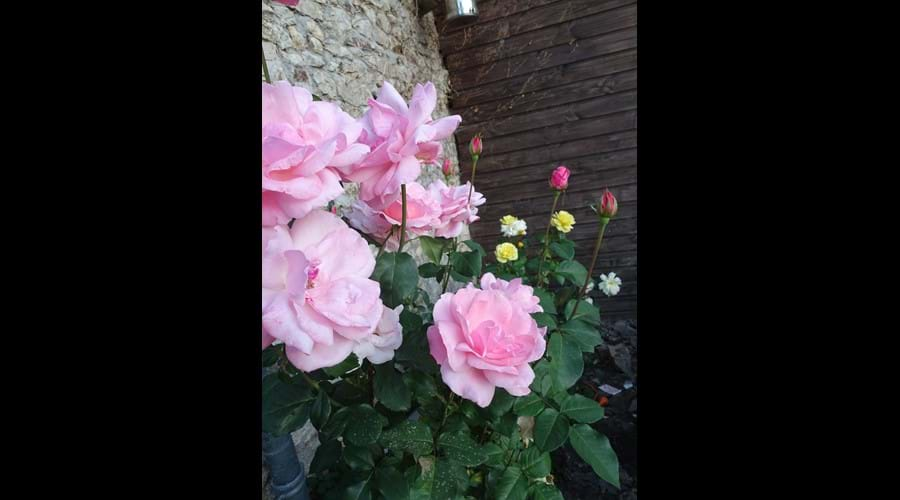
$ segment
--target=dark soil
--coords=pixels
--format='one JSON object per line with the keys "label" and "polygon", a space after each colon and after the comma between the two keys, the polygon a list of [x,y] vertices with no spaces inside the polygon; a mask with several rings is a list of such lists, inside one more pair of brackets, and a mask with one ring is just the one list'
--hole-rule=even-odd
{"label": "dark soil", "polygon": [[[636,442],[637,396],[636,374],[637,366],[637,331],[635,321],[619,321],[614,323],[604,323],[600,329],[605,344],[598,347],[594,356],[586,356],[583,380],[589,383],[593,388],[582,385],[578,390],[589,397],[605,395],[608,399],[605,417],[591,426],[607,436],[619,458],[621,491],[600,479],[569,445],[552,452],[555,482],[566,500],[637,500],[636,473]],[[623,390],[614,396],[599,391],[599,386],[605,384]],[[626,382],[634,384],[630,389],[623,389]]]}

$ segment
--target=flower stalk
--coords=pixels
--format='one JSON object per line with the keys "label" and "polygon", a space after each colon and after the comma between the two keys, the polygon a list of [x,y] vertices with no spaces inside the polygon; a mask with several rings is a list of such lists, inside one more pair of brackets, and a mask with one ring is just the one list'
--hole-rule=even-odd
{"label": "flower stalk", "polygon": [[[549,246],[549,233],[551,224],[548,220],[548,225],[545,232],[544,243],[538,270],[537,278],[539,286],[543,281],[542,268]],[[556,191],[554,195],[554,199],[550,214],[552,219],[553,214],[555,213],[559,197],[562,191]]]}
{"label": "flower stalk", "polygon": [[571,317],[575,317],[575,314],[591,280],[593,271],[596,263],[606,226],[608,225],[610,219],[607,217],[599,217],[600,225],[591,263],[583,285],[578,295]]}
{"label": "flower stalk", "polygon": [[398,253],[403,251],[403,247],[405,242],[405,230],[407,218],[407,205],[406,184],[401,184],[401,191],[402,215],[401,223],[399,241],[399,246]]}

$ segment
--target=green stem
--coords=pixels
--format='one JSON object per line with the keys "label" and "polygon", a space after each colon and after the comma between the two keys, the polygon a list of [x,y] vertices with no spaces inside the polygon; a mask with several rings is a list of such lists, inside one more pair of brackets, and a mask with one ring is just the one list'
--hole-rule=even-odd
{"label": "green stem", "polygon": [[403,247],[405,243],[405,231],[407,216],[407,206],[406,189],[406,185],[402,183],[401,188],[402,216],[399,240],[399,246],[398,253],[403,251]]}
{"label": "green stem", "polygon": [[376,258],[376,260],[380,257],[384,250],[387,242],[389,240],[393,233],[395,226],[392,226],[387,236],[383,242],[377,253]]}
{"label": "green stem", "polygon": [[[442,293],[446,293],[447,287],[449,283],[449,279],[452,268],[452,263],[449,257],[449,252],[448,254],[448,262],[446,267],[445,265],[445,274],[443,280],[442,289]],[[451,249],[455,250],[457,245],[457,239],[453,237]]]}
{"label": "green stem", "polygon": [[[544,240],[544,246],[541,255],[541,260],[540,260],[537,278],[537,284],[540,286],[543,280],[541,272],[544,261],[548,250],[549,242],[549,233],[551,225],[550,221],[548,221],[548,225],[546,229]],[[551,210],[551,220],[556,208],[561,191],[556,191],[554,198],[553,204]]]}
{"label": "green stem", "polygon": [[474,182],[476,173],[476,169],[479,156],[475,155],[477,156],[473,156],[472,174],[470,182],[470,188],[467,200],[467,204],[470,203],[471,197],[474,187]]}
{"label": "green stem", "polygon": [[298,371],[306,382],[317,390],[321,390],[319,384],[305,373],[305,372],[298,370]]}
{"label": "green stem", "polygon": [[583,296],[592,277],[592,275],[597,259],[605,229],[610,219],[601,216],[600,221],[600,227],[598,231],[598,235],[594,249],[591,264],[584,283],[581,289],[570,317],[574,317]]}
{"label": "green stem", "polygon": [[271,81],[268,69],[265,55],[264,50],[261,45],[262,57],[262,64],[265,80],[267,83],[271,83]]}

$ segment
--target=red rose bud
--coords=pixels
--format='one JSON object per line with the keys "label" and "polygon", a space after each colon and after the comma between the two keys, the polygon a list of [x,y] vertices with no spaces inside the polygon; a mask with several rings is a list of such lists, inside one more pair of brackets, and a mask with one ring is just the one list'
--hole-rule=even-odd
{"label": "red rose bud", "polygon": [[563,190],[567,189],[570,172],[568,168],[564,166],[559,166],[552,172],[549,183],[551,187],[557,190]]}
{"label": "red rose bud", "polygon": [[601,396],[598,401],[599,405],[602,407],[606,407],[608,404],[608,398],[605,396]]}
{"label": "red rose bud", "polygon": [[442,171],[445,176],[447,176],[451,175],[452,169],[451,163],[449,158],[446,158],[443,163],[442,166]]}
{"label": "red rose bud", "polygon": [[610,218],[614,217],[616,214],[618,209],[617,204],[617,200],[609,190],[605,190],[602,197],[600,205],[599,214],[601,217]]}
{"label": "red rose bud", "polygon": [[471,139],[469,147],[470,153],[473,157],[481,156],[480,155],[482,152],[482,141],[481,137],[477,135]]}

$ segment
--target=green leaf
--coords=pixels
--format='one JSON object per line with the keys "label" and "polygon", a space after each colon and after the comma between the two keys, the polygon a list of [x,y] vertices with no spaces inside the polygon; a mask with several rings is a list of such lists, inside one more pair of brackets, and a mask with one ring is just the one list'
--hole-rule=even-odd
{"label": "green leaf", "polygon": [[508,412],[515,402],[516,398],[503,389],[498,387],[495,391],[493,399],[487,409],[489,414],[494,418],[498,418]]}
{"label": "green leaf", "polygon": [[420,265],[418,268],[419,275],[424,278],[436,278],[443,269],[443,267],[437,265],[431,262]]}
{"label": "green leaf", "polygon": [[468,240],[461,242],[464,244],[471,249],[471,250],[480,254],[482,258],[486,255],[484,248],[478,243],[472,240]]}
{"label": "green leaf", "polygon": [[374,461],[371,453],[368,447],[364,446],[357,446],[349,444],[343,448],[343,459],[351,469],[358,470],[372,469],[374,466]]}
{"label": "green leaf", "polygon": [[[395,352],[395,360],[404,364],[404,366],[411,367],[426,373],[438,373],[439,369],[433,357],[431,356],[426,335],[422,329],[407,331],[406,326],[404,326],[402,346]],[[403,316],[401,312],[401,324],[403,320]]]}
{"label": "green leaf", "polygon": [[373,471],[369,470],[367,471],[361,471],[350,475],[347,480],[347,486],[338,492],[340,500],[371,500],[371,483],[374,475]]}
{"label": "green leaf", "polygon": [[434,381],[432,377],[418,370],[408,370],[403,376],[403,381],[410,390],[414,397],[421,402],[426,402],[434,399],[437,389]]}
{"label": "green leaf", "polygon": [[603,418],[605,412],[603,407],[597,402],[579,394],[569,395],[561,404],[561,412],[568,417],[578,422],[587,424],[595,422]]}
{"label": "green leaf", "polygon": [[532,318],[537,322],[538,327],[547,327],[551,330],[557,327],[555,316],[548,313],[538,312],[540,313],[531,313]]}
{"label": "green leaf", "polygon": [[551,471],[551,462],[550,453],[542,450],[535,446],[531,446],[523,451],[519,459],[519,463],[526,476],[535,479],[543,478],[549,475]]}
{"label": "green leaf", "polygon": [[387,408],[394,411],[405,411],[409,409],[411,405],[411,394],[409,389],[403,381],[402,377],[394,368],[393,362],[388,362],[375,366],[374,389],[376,398]]}
{"label": "green leaf", "polygon": [[451,252],[450,259],[452,266],[451,276],[455,273],[468,278],[476,277],[480,275],[482,266],[482,255],[476,251],[470,252]]}
{"label": "green leaf", "polygon": [[418,239],[425,255],[433,264],[440,264],[442,254],[450,241],[445,238],[441,238],[426,236],[420,236]]}
{"label": "green leaf", "polygon": [[599,433],[585,424],[578,424],[572,427],[570,435],[570,442],[575,450],[592,468],[598,476],[620,489],[619,476],[619,465],[617,456],[607,437]]}
{"label": "green leaf", "polygon": [[426,455],[431,453],[433,449],[433,438],[428,426],[421,422],[403,421],[395,427],[385,430],[381,436],[380,441],[386,448],[400,450],[410,452],[416,457]]}
{"label": "green leaf", "polygon": [[339,441],[333,439],[324,442],[317,448],[309,469],[310,474],[318,473],[329,468],[339,460],[342,454],[342,447]]}
{"label": "green leaf", "polygon": [[276,345],[271,345],[262,351],[262,366],[267,367],[271,366],[277,362],[283,355],[285,344],[278,344]]}
{"label": "green leaf", "polygon": [[395,500],[405,500],[409,498],[409,485],[404,477],[395,468],[385,467],[382,463],[376,471],[375,480],[375,489],[383,495],[386,499]]}
{"label": "green leaf", "polygon": [[559,490],[555,486],[542,483],[538,483],[534,485],[532,492],[532,498],[535,500],[564,500],[564,498]]}
{"label": "green leaf", "polygon": [[574,243],[570,240],[562,240],[560,241],[551,243],[549,246],[553,253],[565,260],[570,260],[574,258],[575,251],[574,247]]}
{"label": "green leaf", "polygon": [[355,354],[352,353],[340,363],[331,367],[323,368],[323,371],[333,378],[341,377],[348,372],[357,368],[360,366],[359,360]]}
{"label": "green leaf", "polygon": [[446,455],[449,458],[464,465],[472,467],[479,465],[484,462],[487,458],[485,451],[469,436],[467,432],[456,432],[452,433],[444,433],[439,436],[437,445]]}
{"label": "green leaf", "polygon": [[310,419],[317,430],[322,429],[327,422],[331,411],[331,406],[330,399],[325,391],[321,390],[318,395],[311,408]]}
{"label": "green leaf", "polygon": [[534,381],[531,386],[533,390],[540,394],[540,395],[547,396],[552,385],[551,364],[549,360],[543,359],[536,364],[533,368],[535,375]]}
{"label": "green leaf", "polygon": [[[560,329],[568,337],[575,343],[576,343],[583,352],[592,352],[596,346],[602,344],[602,338],[597,328],[586,321],[578,319],[564,323]],[[581,305],[578,312],[580,314]]]}
{"label": "green leaf", "polygon": [[459,493],[463,492],[468,484],[468,476],[464,466],[448,458],[441,457],[437,459],[434,469],[434,474],[431,492],[434,499],[455,499]]}
{"label": "green leaf", "polygon": [[596,326],[600,326],[600,316],[598,308],[594,305],[583,300],[582,299],[574,317],[571,316],[574,309],[575,301],[574,299],[566,303],[565,312],[565,317],[570,321],[580,320]]}
{"label": "green leaf", "polygon": [[379,283],[381,287],[381,298],[386,306],[393,308],[401,304],[414,293],[418,280],[418,271],[412,256],[406,253],[392,252],[385,252],[378,258],[371,278]]}
{"label": "green leaf", "polygon": [[354,407],[350,408],[350,414],[344,436],[350,443],[362,446],[367,446],[377,441],[382,432],[382,427],[387,424],[387,419],[383,416],[379,414],[369,405],[359,405]]}
{"label": "green leaf", "polygon": [[540,299],[540,305],[545,313],[552,314],[557,314],[557,310],[553,300],[553,295],[545,289],[536,287],[533,290],[534,295]]}
{"label": "green leaf", "polygon": [[573,260],[566,260],[568,261],[561,262],[555,271],[557,275],[563,276],[576,286],[583,286],[587,276],[587,269],[577,261]]}
{"label": "green leaf", "polygon": [[553,451],[564,443],[568,435],[569,427],[568,419],[552,408],[546,408],[536,419],[534,433],[535,444],[542,450],[548,452]]}
{"label": "green leaf", "polygon": [[536,416],[544,409],[545,405],[539,396],[533,393],[526,396],[517,398],[513,407],[514,413],[519,416]]}
{"label": "green leaf", "polygon": [[493,467],[504,466],[505,450],[495,443],[489,442],[484,445],[483,448],[487,456],[486,465]]}
{"label": "green leaf", "polygon": [[263,430],[277,436],[284,435],[302,427],[308,419],[312,400],[316,397],[307,385],[287,383],[280,379],[277,374],[270,374],[263,379],[262,390],[263,399],[262,412]]}
{"label": "green leaf", "polygon": [[550,372],[553,376],[554,387],[558,390],[564,390],[574,385],[581,376],[583,371],[583,359],[581,349],[578,344],[563,334],[557,333],[551,336],[548,347],[548,351],[551,359],[551,368]]}
{"label": "green leaf", "polygon": [[344,407],[339,409],[331,415],[324,427],[319,429],[320,436],[330,439],[336,438],[343,434],[351,415],[349,408]]}
{"label": "green leaf", "polygon": [[520,467],[510,466],[503,473],[499,478],[490,497],[497,500],[521,500],[526,498],[527,490],[527,481]]}

